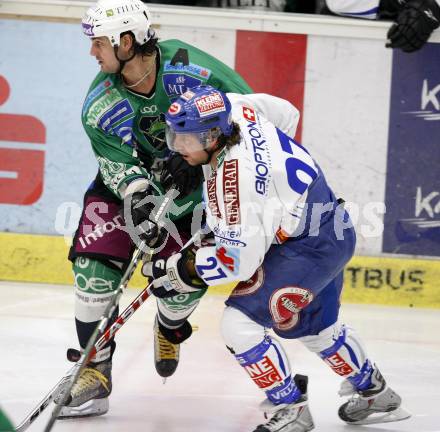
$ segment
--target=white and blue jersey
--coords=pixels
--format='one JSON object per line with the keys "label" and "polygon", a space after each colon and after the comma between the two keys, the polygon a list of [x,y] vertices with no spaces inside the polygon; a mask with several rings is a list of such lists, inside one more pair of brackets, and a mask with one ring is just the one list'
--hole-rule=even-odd
{"label": "white and blue jersey", "polygon": [[344,16],[349,17],[369,19],[377,19],[379,14],[379,6],[380,0],[326,0],[327,7],[335,14]]}
{"label": "white and blue jersey", "polygon": [[[226,303],[241,310],[258,323],[284,333],[283,337],[299,337],[321,330],[336,321],[342,282],[342,270],[354,251],[355,235],[347,214],[338,204],[335,196],[329,187],[321,170],[306,149],[264,117],[264,109],[255,109],[241,96],[236,98],[229,94],[233,119],[241,128],[241,142],[222,151],[217,157],[218,165],[216,171],[205,165],[204,197],[206,206],[207,222],[215,237],[215,245],[198,249],[196,256],[196,268],[200,277],[209,285],[240,282]],[[290,134],[281,113],[277,113],[279,100],[265,106],[274,108],[267,114]]]}

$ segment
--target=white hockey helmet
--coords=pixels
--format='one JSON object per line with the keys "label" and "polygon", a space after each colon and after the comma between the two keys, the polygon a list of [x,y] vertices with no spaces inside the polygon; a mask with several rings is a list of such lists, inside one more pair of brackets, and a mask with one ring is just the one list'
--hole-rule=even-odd
{"label": "white hockey helmet", "polygon": [[141,0],[98,0],[96,4],[88,9],[82,21],[82,26],[84,34],[91,38],[104,36],[108,37],[113,47],[120,45],[120,35],[125,32],[130,31],[134,34],[136,42],[142,45],[154,36],[154,31],[150,28],[151,24],[150,13],[146,5]]}

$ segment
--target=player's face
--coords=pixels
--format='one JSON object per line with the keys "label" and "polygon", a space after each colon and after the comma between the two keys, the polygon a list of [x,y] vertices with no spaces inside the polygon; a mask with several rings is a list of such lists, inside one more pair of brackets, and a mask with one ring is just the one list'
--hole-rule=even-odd
{"label": "player's face", "polygon": [[98,37],[92,39],[92,43],[90,51],[90,55],[94,56],[98,62],[101,68],[101,71],[107,73],[116,73],[119,69],[119,63],[115,56],[114,51],[109,39],[106,37]]}
{"label": "player's face", "polygon": [[191,165],[194,166],[206,163],[207,155],[202,144],[200,142],[196,134],[176,134],[173,145],[176,152],[180,153],[185,160]]}
{"label": "player's face", "polygon": [[182,156],[186,161],[189,165],[193,166],[202,165],[206,163],[208,158],[208,155],[205,150],[200,150],[196,151],[192,151],[191,153],[186,154],[182,154]]}

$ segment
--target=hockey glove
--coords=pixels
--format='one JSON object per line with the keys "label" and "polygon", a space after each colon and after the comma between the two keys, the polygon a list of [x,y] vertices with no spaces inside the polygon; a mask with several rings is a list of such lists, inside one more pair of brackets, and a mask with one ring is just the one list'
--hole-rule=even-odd
{"label": "hockey glove", "polygon": [[379,6],[378,17],[381,19],[396,19],[398,14],[404,7],[407,1],[408,0],[380,0]]}
{"label": "hockey glove", "polygon": [[409,0],[398,14],[396,21],[389,30],[387,35],[388,39],[386,47],[399,48],[406,52],[412,52],[418,50],[427,42],[433,31],[439,27],[440,23],[440,8],[435,0]]}
{"label": "hockey glove", "polygon": [[158,226],[152,219],[152,211],[154,210],[155,206],[154,202],[148,198],[152,193],[151,189],[146,189],[148,190],[137,192],[129,195],[124,199],[129,200],[131,208],[131,215],[135,234],[151,248],[158,248],[166,239],[166,230]]}
{"label": "hockey glove", "polygon": [[174,152],[166,162],[164,170],[161,177],[161,184],[167,189],[173,184],[180,192],[180,197],[184,197],[197,189],[203,182],[203,171],[201,166],[192,166],[185,161],[181,155]]}
{"label": "hockey glove", "polygon": [[142,270],[142,275],[153,278],[153,294],[160,298],[165,298],[174,296],[178,294],[194,292],[208,287],[197,275],[194,269],[195,255],[195,249],[190,247],[184,249],[179,253],[172,255],[166,259],[156,259],[143,265]]}

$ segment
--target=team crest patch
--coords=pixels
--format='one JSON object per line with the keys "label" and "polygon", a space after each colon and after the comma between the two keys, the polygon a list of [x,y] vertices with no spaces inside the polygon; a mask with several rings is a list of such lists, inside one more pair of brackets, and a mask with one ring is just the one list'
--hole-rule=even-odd
{"label": "team crest patch", "polygon": [[138,118],[138,124],[137,126],[147,142],[156,149],[161,150],[166,147],[165,132],[165,125],[164,116],[165,115],[161,114],[157,116],[142,116]]}
{"label": "team crest patch", "polygon": [[299,322],[299,313],[304,308],[313,300],[313,295],[308,289],[297,287],[285,287],[275,291],[272,295],[269,302],[270,311],[276,328],[284,331],[292,329]]}
{"label": "team crest patch", "polygon": [[263,284],[265,279],[263,267],[259,267],[252,277],[246,281],[243,281],[237,284],[235,288],[231,294],[234,297],[250,295],[256,292]]}
{"label": "team crest patch", "polygon": [[195,100],[195,105],[199,113],[200,117],[204,117],[218,112],[222,112],[227,111],[222,96],[218,93],[212,93],[201,97]]}

